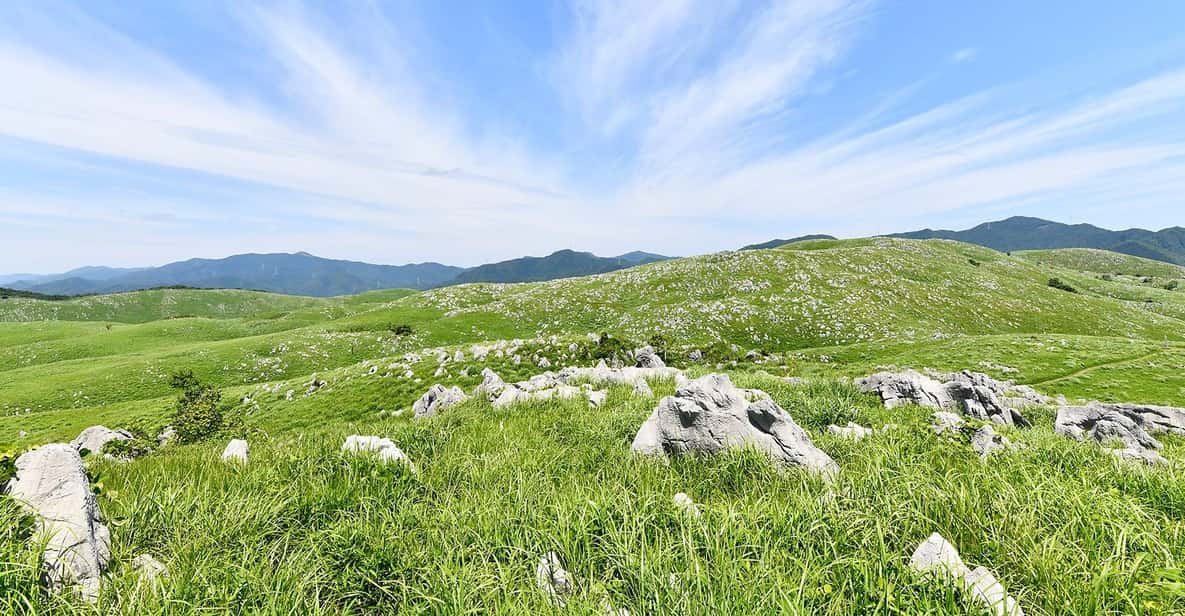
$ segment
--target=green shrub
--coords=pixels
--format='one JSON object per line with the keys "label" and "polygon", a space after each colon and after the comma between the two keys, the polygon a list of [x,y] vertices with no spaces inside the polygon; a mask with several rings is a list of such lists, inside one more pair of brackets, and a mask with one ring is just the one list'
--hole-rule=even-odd
{"label": "green shrub", "polygon": [[172,424],[177,433],[177,443],[193,443],[209,438],[224,427],[223,413],[220,407],[222,393],[213,387],[200,382],[191,371],[187,370],[171,375],[170,382],[171,387],[183,390],[177,402],[176,410],[173,417]]}
{"label": "green shrub", "polygon": [[105,444],[102,453],[111,455],[115,457],[128,459],[141,457],[149,453],[153,450],[153,444],[146,440],[139,438],[128,439],[130,440],[115,439]]}
{"label": "green shrub", "polygon": [[1176,290],[1179,286],[1179,280],[1173,280],[1163,285],[1164,290],[1172,291]]}
{"label": "green shrub", "polygon": [[598,339],[597,343],[592,350],[593,358],[596,359],[615,360],[624,362],[628,359],[631,345],[624,340],[612,337],[610,334],[603,332]]}
{"label": "green shrub", "polygon": [[15,463],[17,456],[16,452],[8,451],[0,452],[0,493],[2,493],[3,488],[8,481],[15,475]]}
{"label": "green shrub", "polygon": [[668,360],[668,351],[670,347],[670,342],[668,337],[660,333],[652,334],[646,343],[654,349],[656,355],[665,362]]}
{"label": "green shrub", "polygon": [[1055,277],[1056,278],[1051,278],[1048,282],[1048,286],[1057,289],[1073,293],[1079,292],[1072,286],[1066,283]]}

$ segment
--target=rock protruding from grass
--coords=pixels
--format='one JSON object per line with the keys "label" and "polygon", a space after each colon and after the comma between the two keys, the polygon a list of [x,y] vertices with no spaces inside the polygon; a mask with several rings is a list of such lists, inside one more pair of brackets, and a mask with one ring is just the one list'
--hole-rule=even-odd
{"label": "rock protruding from grass", "polygon": [[536,572],[536,581],[538,586],[545,594],[553,605],[561,608],[566,606],[568,597],[573,593],[574,588],[568,572],[563,568],[558,555],[554,552],[549,552],[540,558]]}
{"label": "rock protruding from grass", "polygon": [[980,457],[980,459],[986,461],[988,457],[997,452],[1004,452],[1013,450],[1017,447],[1009,439],[1001,435],[997,434],[991,425],[982,425],[973,435],[970,442],[972,447]]}
{"label": "rock protruding from grass", "polygon": [[1045,399],[1029,388],[1017,386],[1009,382],[1001,382],[981,373],[963,372],[943,376],[945,383],[912,370],[901,372],[881,372],[856,381],[856,385],[863,391],[879,395],[886,407],[893,408],[905,404],[915,404],[920,406],[945,410],[956,410],[969,417],[1005,425],[1027,427],[1032,426],[1016,407],[1029,406]]}
{"label": "rock protruding from grass", "polygon": [[467,400],[468,396],[457,386],[447,388],[439,384],[435,384],[413,404],[414,418],[419,419],[434,416],[439,412]]}
{"label": "rock protruding from grass", "polygon": [[635,366],[641,368],[662,368],[666,367],[665,363],[657,353],[651,346],[645,346],[635,351]]}
{"label": "rock protruding from grass", "polygon": [[80,453],[85,450],[97,456],[101,454],[105,445],[111,441],[120,440],[133,440],[134,436],[125,430],[113,430],[103,426],[92,426],[84,430],[69,444]]}
{"label": "rock protruding from grass", "polygon": [[950,412],[943,411],[939,411],[932,414],[932,420],[931,427],[937,435],[952,434],[957,434],[961,429],[965,423],[961,416]]}
{"label": "rock protruding from grass", "polygon": [[80,596],[89,601],[97,600],[100,588],[100,577],[110,558],[110,534],[103,521],[79,452],[71,445],[56,442],[25,453],[15,461],[16,475],[9,485],[9,494],[36,516],[37,534],[34,541],[45,546],[43,559],[46,569],[46,578],[55,590],[70,585],[77,585]]}
{"label": "rock protruding from grass", "polygon": [[249,446],[246,440],[240,439],[234,439],[227,445],[222,454],[222,461],[242,464],[246,464],[248,460]]}
{"label": "rock protruding from grass", "polygon": [[134,559],[131,564],[132,568],[142,583],[152,585],[159,584],[162,580],[168,576],[168,570],[166,566],[150,554],[141,554]]}
{"label": "rock protruding from grass", "polygon": [[486,397],[491,403],[498,398],[506,387],[504,380],[495,372],[491,368],[483,368],[481,373],[482,379],[474,393],[474,397]]}
{"label": "rock protruding from grass", "polygon": [[785,466],[804,467],[828,479],[832,478],[838,473],[838,466],[825,452],[815,447],[806,431],[796,424],[789,414],[772,400],[764,399],[750,403],[725,374],[709,374],[679,387],[674,395],[663,398],[636,435],[631,449],[638,454],[663,456],[690,453],[714,454],[729,449],[755,447],[768,455],[770,459]]}
{"label": "rock protruding from grass", "polygon": [[693,517],[699,517],[701,513],[699,508],[692,498],[687,494],[683,492],[679,492],[674,495],[673,502],[676,507],[685,513]]}
{"label": "rock protruding from grass", "polygon": [[392,463],[397,462],[405,464],[414,472],[415,466],[409,458],[391,439],[374,436],[350,435],[346,439],[342,447],[342,452],[355,453],[362,453],[366,452],[373,453],[381,463]]}
{"label": "rock protruding from grass", "polygon": [[861,426],[852,422],[848,422],[847,426],[840,426],[832,424],[827,427],[828,432],[839,437],[858,441],[875,433],[875,430]]}
{"label": "rock protruding from grass", "polygon": [[964,563],[955,547],[947,541],[938,533],[934,533],[915,550],[910,561],[911,568],[922,574],[936,577],[956,587],[984,606],[989,612],[998,616],[1023,616],[1023,612],[1014,599],[1008,595],[1004,588],[990,571],[982,566],[972,570]]}
{"label": "rock protruding from grass", "polygon": [[1106,450],[1120,459],[1142,461],[1149,464],[1167,464],[1167,460],[1157,452],[1163,445],[1149,433],[1150,425],[1142,414],[1138,412],[1130,405],[1109,405],[1094,403],[1086,406],[1064,406],[1059,409],[1054,426],[1055,432],[1080,441],[1090,439],[1103,444],[1120,444],[1122,448]]}

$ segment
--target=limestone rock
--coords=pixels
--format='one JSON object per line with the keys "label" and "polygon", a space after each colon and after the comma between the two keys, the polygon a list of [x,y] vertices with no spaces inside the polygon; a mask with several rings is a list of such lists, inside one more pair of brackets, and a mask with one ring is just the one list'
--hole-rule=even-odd
{"label": "limestone rock", "polygon": [[37,448],[22,455],[15,461],[16,473],[8,488],[9,494],[25,508],[35,515],[37,532],[35,541],[46,546],[43,556],[48,583],[56,590],[68,585],[77,585],[80,596],[89,601],[97,600],[100,587],[100,576],[110,557],[110,533],[104,524],[79,453],[76,448],[68,444],[56,443]]}
{"label": "limestone rock", "polygon": [[249,448],[247,441],[242,439],[233,439],[226,447],[222,455],[222,460],[228,462],[233,462],[247,464]]}
{"label": "limestone rock", "polygon": [[665,364],[655,351],[651,346],[645,346],[635,351],[635,366],[641,368],[664,368]]}
{"label": "limestone rock", "polygon": [[1055,432],[1079,441],[1090,439],[1103,444],[1119,443],[1123,448],[1109,450],[1121,460],[1139,460],[1149,464],[1168,464],[1166,460],[1156,452],[1163,447],[1161,443],[1148,433],[1149,425],[1144,415],[1128,405],[1107,405],[1094,403],[1086,406],[1064,406],[1059,409],[1054,426]]}
{"label": "limestone rock", "polygon": [[945,409],[953,406],[953,400],[942,383],[909,369],[908,371],[897,373],[882,372],[857,380],[856,385],[864,392],[878,394],[886,407],[891,408],[911,403],[926,407]]}
{"label": "limestone rock", "polygon": [[954,434],[958,433],[964,424],[962,417],[953,413],[942,411],[932,413],[932,422],[931,426],[937,435],[949,434]]}
{"label": "limestone rock", "polygon": [[593,407],[599,407],[603,405],[607,399],[608,392],[604,390],[588,390],[586,393],[586,397],[589,403]]}
{"label": "limestone rock", "polygon": [[655,396],[647,381],[644,379],[640,379],[634,383],[634,392],[636,395],[649,398]]}
{"label": "limestone rock", "polygon": [[641,427],[632,444],[632,451],[646,455],[677,455],[685,453],[715,454],[725,450],[752,446],[762,451],[773,460],[785,466],[806,468],[828,479],[833,478],[839,472],[836,463],[825,453],[814,446],[805,430],[798,426],[787,412],[771,400],[748,401],[725,374],[711,374],[682,385],[674,395],[662,399],[651,415]]}
{"label": "limestone rock", "polygon": [[132,570],[136,572],[141,581],[146,583],[153,584],[160,582],[162,579],[168,576],[168,571],[165,565],[149,554],[141,554],[134,559],[131,564]]}
{"label": "limestone rock", "polygon": [[984,567],[968,568],[959,555],[957,550],[938,533],[934,533],[915,550],[910,561],[911,568],[924,575],[933,576],[954,586],[971,597],[996,616],[1023,616],[1023,612],[1013,598],[1009,596],[991,572]]}
{"label": "limestone rock", "polygon": [[545,368],[550,368],[551,364],[550,360],[546,357],[541,357],[537,363],[538,367]]}
{"label": "limestone rock", "polygon": [[484,368],[481,373],[482,377],[482,381],[473,394],[477,397],[484,397],[492,402],[500,395],[506,387],[506,384],[500,376],[490,368]]}
{"label": "limestone rock", "polygon": [[389,439],[375,436],[349,435],[342,446],[342,452],[355,453],[362,453],[367,452],[375,454],[378,460],[383,463],[399,462],[406,464],[413,472],[416,468],[407,455]]}
{"label": "limestone rock", "polygon": [[1009,406],[1004,400],[1022,402],[1021,407],[1030,405],[1026,397],[1041,397],[1029,388],[1020,389],[1010,383],[997,381],[981,373],[964,372],[951,375],[939,375],[947,381],[942,382],[912,370],[902,372],[881,372],[856,381],[856,385],[864,392],[878,394],[887,408],[894,408],[903,404],[909,404],[949,411],[956,410],[970,417],[1012,426],[1027,427],[1031,425],[1014,406]]}
{"label": "limestone rock", "polygon": [[572,594],[574,589],[568,573],[562,566],[557,554],[551,551],[540,558],[537,568],[536,575],[537,585],[546,595],[553,605],[563,608],[566,604],[568,597]]}
{"label": "limestone rock", "polygon": [[698,507],[691,497],[685,493],[681,492],[674,495],[673,500],[676,507],[688,514],[694,517],[699,517],[701,513]]}
{"label": "limestone rock", "polygon": [[418,419],[430,417],[445,409],[467,400],[468,396],[457,386],[446,388],[439,384],[435,384],[420,398],[413,405],[414,418]]}
{"label": "limestone rock", "polygon": [[1010,451],[1015,449],[1015,445],[1005,437],[996,433],[991,425],[984,425],[977,430],[973,435],[970,442],[971,446],[979,455],[982,460],[986,460],[989,456],[998,451]]}
{"label": "limestone rock", "polygon": [[158,447],[163,447],[176,438],[177,435],[174,427],[172,425],[164,427],[156,439]]}
{"label": "limestone rock", "polygon": [[104,426],[93,426],[86,429],[70,443],[80,453],[85,450],[96,456],[101,454],[104,446],[109,442],[116,440],[131,440],[135,437],[127,430],[112,430]]}
{"label": "limestone rock", "polygon": [[829,433],[845,438],[859,441],[868,436],[870,436],[874,433],[873,429],[861,426],[850,421],[846,426],[829,425],[827,429]]}

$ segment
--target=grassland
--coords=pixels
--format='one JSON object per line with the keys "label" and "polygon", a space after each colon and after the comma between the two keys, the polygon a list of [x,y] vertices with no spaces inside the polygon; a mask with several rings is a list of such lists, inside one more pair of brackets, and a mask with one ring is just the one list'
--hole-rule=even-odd
{"label": "grassland", "polygon": [[[174,401],[166,375],[184,367],[222,389],[252,445],[252,462],[239,470],[217,460],[225,439],[162,450],[128,465],[94,460],[104,513],[113,521],[115,557],[100,609],[108,613],[507,614],[552,612],[533,582],[538,555],[553,550],[562,555],[580,587],[569,613],[600,613],[603,599],[634,613],[975,614],[959,595],[909,574],[907,556],[931,531],[943,532],[970,562],[991,567],[1029,614],[1172,614],[1185,612],[1185,480],[1185,440],[1166,436],[1167,470],[1116,464],[1105,452],[1052,434],[1052,411],[1034,411],[1035,428],[1007,434],[1026,447],[982,465],[961,437],[944,439],[927,430],[924,409],[885,410],[843,379],[890,367],[980,370],[1071,398],[1185,404],[1185,292],[1166,289],[1185,269],[1097,251],[1051,251],[1006,255],[962,243],[879,240],[805,242],[776,249],[681,259],[585,278],[515,285],[467,285],[414,294],[396,291],[322,300],[233,291],[158,291],[39,304],[9,298],[0,308],[0,451],[71,438],[94,423],[152,430],[167,423]],[[843,469],[835,494],[800,473],[777,473],[751,452],[654,464],[629,456],[629,441],[655,402],[618,387],[598,410],[578,400],[499,408],[474,400],[427,421],[412,421],[404,410],[435,381],[472,390],[487,365],[512,381],[540,372],[537,356],[558,365],[591,363],[589,333],[605,331],[638,343],[657,333],[671,340],[670,361],[696,374],[727,370],[740,385],[766,390],[805,427]],[[37,580],[37,556],[11,503],[0,500],[0,608],[16,614],[73,613],[79,606],[45,592]],[[417,475],[338,453],[346,434],[388,435],[417,462]],[[147,551],[169,564],[171,577],[156,591],[139,586],[127,563]],[[827,423],[901,426],[856,445],[825,433]],[[514,353],[476,360],[473,347],[518,338]],[[679,490],[694,496],[705,515],[689,519],[670,502]],[[1049,287],[1053,277],[1070,282],[1077,294]],[[466,356],[440,367],[435,351]],[[684,359],[693,348],[706,352],[702,363]],[[314,374],[327,385],[306,394]],[[803,385],[786,384],[784,376],[806,377]]]}

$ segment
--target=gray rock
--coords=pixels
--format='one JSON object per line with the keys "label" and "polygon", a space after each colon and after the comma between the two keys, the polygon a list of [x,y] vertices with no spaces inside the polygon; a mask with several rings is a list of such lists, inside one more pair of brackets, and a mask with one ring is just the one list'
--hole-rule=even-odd
{"label": "gray rock", "polygon": [[638,454],[666,456],[688,453],[715,454],[728,449],[755,447],[780,464],[790,467],[804,467],[828,479],[834,478],[839,468],[828,455],[814,446],[805,430],[798,426],[787,412],[771,400],[748,401],[725,374],[710,374],[679,387],[674,395],[662,399],[651,415],[641,427],[632,444],[632,450]]}
{"label": "gray rock", "polygon": [[567,600],[574,590],[572,582],[568,573],[562,566],[557,554],[551,551],[540,558],[536,572],[536,579],[538,587],[543,591],[553,605],[562,608],[566,606]]}
{"label": "gray rock", "polygon": [[649,398],[655,396],[647,381],[644,379],[638,379],[634,385],[634,392],[636,395]]}
{"label": "gray rock", "polygon": [[995,452],[1010,451],[1015,449],[1015,445],[1005,437],[996,433],[990,425],[984,425],[977,430],[973,435],[970,442],[971,446],[979,455],[981,460],[985,460]]}
{"label": "gray rock", "polygon": [[846,426],[829,425],[827,429],[829,433],[848,439],[859,441],[868,436],[873,435],[875,430],[858,425],[850,421]]}
{"label": "gray rock", "polygon": [[430,417],[450,407],[465,401],[469,398],[460,388],[455,386],[447,388],[439,384],[435,384],[413,404],[414,418],[419,419]]}
{"label": "gray rock", "polygon": [[142,583],[155,584],[160,582],[168,576],[168,571],[165,565],[149,554],[141,554],[134,559],[131,564],[132,569],[138,576]]}
{"label": "gray rock", "polygon": [[1107,450],[1120,459],[1127,460],[1139,460],[1149,464],[1167,464],[1167,460],[1155,452],[1163,447],[1161,443],[1149,434],[1147,421],[1144,415],[1128,405],[1108,405],[1093,403],[1086,406],[1064,406],[1059,409],[1054,426],[1055,432],[1079,441],[1090,439],[1103,444],[1120,444],[1123,448]]}
{"label": "gray rock", "polygon": [[937,435],[949,434],[957,434],[965,423],[962,417],[953,413],[942,411],[932,413],[932,422],[931,426]]}
{"label": "gray rock", "polygon": [[549,368],[551,365],[551,361],[546,357],[541,357],[537,363],[538,367],[545,368]]}
{"label": "gray rock", "polygon": [[72,445],[57,443],[37,448],[22,455],[15,461],[16,473],[8,488],[9,494],[36,518],[36,543],[45,545],[43,556],[47,579],[54,590],[70,585],[77,585],[80,597],[92,602],[98,599],[101,574],[110,558],[110,534],[103,521],[79,452]]}
{"label": "gray rock", "polygon": [[389,439],[375,436],[349,435],[342,446],[342,452],[353,453],[373,453],[381,463],[391,463],[396,462],[406,464],[413,472],[416,468],[407,455]]}
{"label": "gray rock", "polygon": [[645,346],[635,351],[635,366],[641,368],[662,368],[666,365],[653,348],[649,346]]}
{"label": "gray rock", "polygon": [[1012,394],[1019,396],[1007,399],[1024,401],[1025,392],[1018,390],[1012,384],[999,382],[981,373],[964,372],[951,375],[940,375],[949,380],[944,383],[912,370],[901,372],[881,372],[856,381],[856,385],[864,392],[878,394],[887,408],[894,408],[903,404],[911,404],[944,410],[956,410],[970,417],[986,421],[991,421],[1005,425],[1027,427],[1031,425],[1018,410],[1009,406],[1002,401],[1001,396]]}
{"label": "gray rock", "polygon": [[232,462],[244,464],[248,462],[249,445],[246,440],[240,439],[233,439],[226,447],[222,455],[222,460],[226,462]]}
{"label": "gray rock", "polygon": [[592,407],[599,407],[603,405],[607,399],[608,392],[603,390],[587,390],[585,393],[587,400]]}
{"label": "gray rock", "polygon": [[699,517],[701,513],[698,507],[692,498],[685,493],[681,492],[674,495],[673,500],[676,507],[682,511],[694,517]]}
{"label": "gray rock", "polygon": [[490,401],[496,400],[506,387],[506,384],[498,374],[489,368],[484,368],[481,373],[482,377],[482,381],[479,385],[474,393],[475,397],[484,397]]}
{"label": "gray rock", "polygon": [[1023,612],[1014,599],[1010,597],[991,572],[982,566],[972,570],[963,562],[956,549],[939,534],[935,532],[917,548],[911,557],[910,567],[920,574],[933,577],[952,585],[969,596],[996,616],[1023,616]]}
{"label": "gray rock", "polygon": [[135,437],[127,430],[112,430],[104,426],[93,426],[86,429],[69,444],[81,453],[83,449],[97,456],[101,454],[105,445],[113,440],[131,440]]}
{"label": "gray rock", "polygon": [[696,362],[703,360],[703,354],[701,350],[697,349],[690,352],[688,356],[689,360]]}
{"label": "gray rock", "polygon": [[156,440],[159,447],[163,447],[176,438],[176,431],[174,427],[170,425],[162,429]]}

